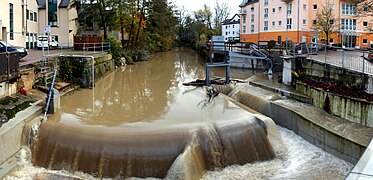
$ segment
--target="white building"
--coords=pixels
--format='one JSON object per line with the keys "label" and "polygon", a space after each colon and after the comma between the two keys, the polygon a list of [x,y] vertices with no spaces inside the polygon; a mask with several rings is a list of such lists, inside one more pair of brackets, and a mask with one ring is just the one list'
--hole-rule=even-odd
{"label": "white building", "polygon": [[225,41],[237,39],[239,40],[240,36],[240,16],[237,14],[236,14],[230,19],[226,19],[226,20],[222,22],[222,36],[224,36]]}

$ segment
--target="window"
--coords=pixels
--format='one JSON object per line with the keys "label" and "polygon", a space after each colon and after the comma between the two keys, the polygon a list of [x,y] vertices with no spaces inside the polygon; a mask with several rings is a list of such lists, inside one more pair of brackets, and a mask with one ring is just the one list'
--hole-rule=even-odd
{"label": "window", "polygon": [[265,8],[264,11],[264,18],[268,18],[268,8]]}
{"label": "window", "polygon": [[303,25],[306,25],[307,23],[306,19],[303,19]]}
{"label": "window", "polygon": [[287,18],[287,29],[291,29],[292,27],[292,18]]}
{"label": "window", "polygon": [[369,11],[369,7],[365,6],[363,9],[364,12],[368,12]]}
{"label": "window", "polygon": [[48,25],[53,26],[51,27],[56,27],[57,25],[57,0],[48,0]]}
{"label": "window", "polygon": [[26,18],[28,21],[29,17],[29,10],[26,10]]}
{"label": "window", "polygon": [[243,28],[242,32],[245,33],[246,33],[246,26],[243,26]]}
{"label": "window", "polygon": [[334,4],[329,4],[329,8],[332,12],[334,9]]}
{"label": "window", "polygon": [[292,14],[292,4],[291,3],[287,3],[287,13],[288,15]]}
{"label": "window", "polygon": [[225,29],[228,29],[228,26],[225,26]]}
{"label": "window", "polygon": [[247,15],[243,16],[243,23],[246,23],[246,16]]}
{"label": "window", "polygon": [[235,34],[234,30],[233,32],[232,30],[232,34]]}
{"label": "window", "polygon": [[314,25],[317,24],[317,20],[313,20],[313,23]]}
{"label": "window", "polygon": [[264,0],[264,6],[268,6],[268,0]]}
{"label": "window", "polygon": [[334,20],[332,19],[333,20],[329,20],[329,24],[332,25],[334,24]]}
{"label": "window", "polygon": [[303,4],[303,8],[306,12],[307,9],[307,5],[305,4]]}
{"label": "window", "polygon": [[278,11],[281,12],[282,11],[282,7],[278,7]]}
{"label": "window", "polygon": [[14,19],[13,14],[14,16],[13,11],[13,4],[11,3],[9,3],[9,17],[10,29],[9,33],[10,37],[10,40],[14,40],[14,30],[13,28],[14,24],[13,17]]}
{"label": "window", "polygon": [[264,21],[264,31],[268,31],[268,21]]}
{"label": "window", "polygon": [[251,21],[253,24],[255,17],[255,15],[253,14],[251,14]]}
{"label": "window", "polygon": [[251,25],[251,31],[253,34],[254,30],[254,25]]}
{"label": "window", "polygon": [[334,39],[332,38],[330,38],[329,41],[329,43],[334,43]]}
{"label": "window", "polygon": [[341,29],[344,30],[356,30],[356,19],[341,19]]}
{"label": "window", "polygon": [[38,13],[34,12],[34,21],[37,22],[37,14]]}
{"label": "window", "polygon": [[274,8],[272,8],[272,12],[275,13],[276,9]]}
{"label": "window", "polygon": [[254,13],[254,7],[251,7],[251,13]]}
{"label": "window", "polygon": [[275,21],[272,21],[272,26],[275,26]]}
{"label": "window", "polygon": [[367,39],[363,39],[363,44],[367,44],[368,42],[368,40]]}
{"label": "window", "polygon": [[356,6],[352,4],[342,4],[342,14],[345,15],[356,15]]}
{"label": "window", "polygon": [[282,25],[282,21],[278,21],[278,26],[281,26]]}
{"label": "window", "polygon": [[363,24],[364,27],[367,27],[368,26],[368,22],[366,21],[364,21]]}
{"label": "window", "polygon": [[234,24],[233,27],[234,29]]}
{"label": "window", "polygon": [[317,4],[314,4],[313,6],[313,10],[317,10]]}
{"label": "window", "polygon": [[30,16],[29,16],[31,21],[33,21],[33,12],[30,11]]}
{"label": "window", "polygon": [[225,35],[228,35],[228,32],[226,32]]}

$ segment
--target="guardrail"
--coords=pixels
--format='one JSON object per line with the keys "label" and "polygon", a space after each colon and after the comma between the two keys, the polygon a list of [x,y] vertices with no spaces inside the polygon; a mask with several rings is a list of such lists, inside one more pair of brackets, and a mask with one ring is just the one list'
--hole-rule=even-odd
{"label": "guardrail", "polygon": [[[364,50],[352,48],[345,48],[322,44],[305,42],[299,43],[295,43],[288,41],[280,44],[276,44],[269,48],[269,44],[263,46],[263,42],[259,45],[252,43],[243,42],[237,43],[232,43],[226,42],[220,48],[228,51],[232,51],[243,54],[251,54],[254,49],[264,49],[268,51],[277,50],[284,52],[288,55],[295,57],[300,56],[317,61],[321,63],[327,64],[358,72],[366,74],[373,75],[373,59],[368,58],[369,50]],[[251,48],[252,45],[255,48]]]}
{"label": "guardrail", "polygon": [[373,75],[373,58],[372,61],[368,58],[369,51],[351,48],[345,48],[332,46],[323,44],[311,43],[299,43],[294,45],[290,55],[300,55],[304,56],[309,59],[323,63],[362,73],[366,74]]}
{"label": "guardrail", "polygon": [[111,48],[111,44],[106,42],[101,42],[103,43],[74,43],[62,44],[58,44],[58,47],[54,47],[44,48],[44,50],[49,49],[47,50],[55,49],[59,49],[61,54],[64,54],[64,52],[75,50],[73,51],[83,51],[83,53],[84,55],[93,54],[99,53],[110,52]]}

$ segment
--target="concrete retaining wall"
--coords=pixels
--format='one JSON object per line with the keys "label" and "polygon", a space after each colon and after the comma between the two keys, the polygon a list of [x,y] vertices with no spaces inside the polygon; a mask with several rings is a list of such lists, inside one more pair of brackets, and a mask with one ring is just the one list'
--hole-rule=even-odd
{"label": "concrete retaining wall", "polygon": [[0,155],[0,178],[3,178],[9,171],[13,169],[16,165],[6,161],[13,156],[20,150],[22,145],[23,145],[22,140],[24,129],[27,123],[33,120],[36,116],[41,115],[42,111],[42,107],[37,105],[41,102],[39,101],[28,108],[16,114],[16,116],[8,122],[3,125],[0,129],[0,142],[1,146]]}
{"label": "concrete retaining wall", "polygon": [[[357,162],[364,152],[369,142],[362,141],[333,132],[330,128],[326,128],[313,121],[312,119],[296,112],[280,104],[272,103],[272,111],[273,115],[272,119],[279,125],[291,130],[309,142],[329,153],[334,155],[351,163],[356,164]],[[317,116],[312,118],[318,118]],[[324,123],[328,123],[327,121]]]}
{"label": "concrete retaining wall", "polygon": [[340,96],[329,92],[324,91],[323,89],[317,88],[312,87],[300,82],[295,84],[297,91],[301,92],[306,95],[313,98],[313,105],[320,108],[324,109],[333,115],[349,120],[349,121],[361,124],[365,126],[373,127],[373,103],[362,99],[357,99]]}

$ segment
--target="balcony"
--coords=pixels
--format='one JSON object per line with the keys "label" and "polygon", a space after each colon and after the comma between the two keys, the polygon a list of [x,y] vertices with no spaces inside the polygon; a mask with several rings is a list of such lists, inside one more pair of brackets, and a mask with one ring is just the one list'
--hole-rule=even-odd
{"label": "balcony", "polygon": [[294,0],[281,0],[284,2],[289,3],[293,1]]}
{"label": "balcony", "polygon": [[240,12],[237,14],[244,15],[246,14],[246,10],[242,9],[238,11]]}

